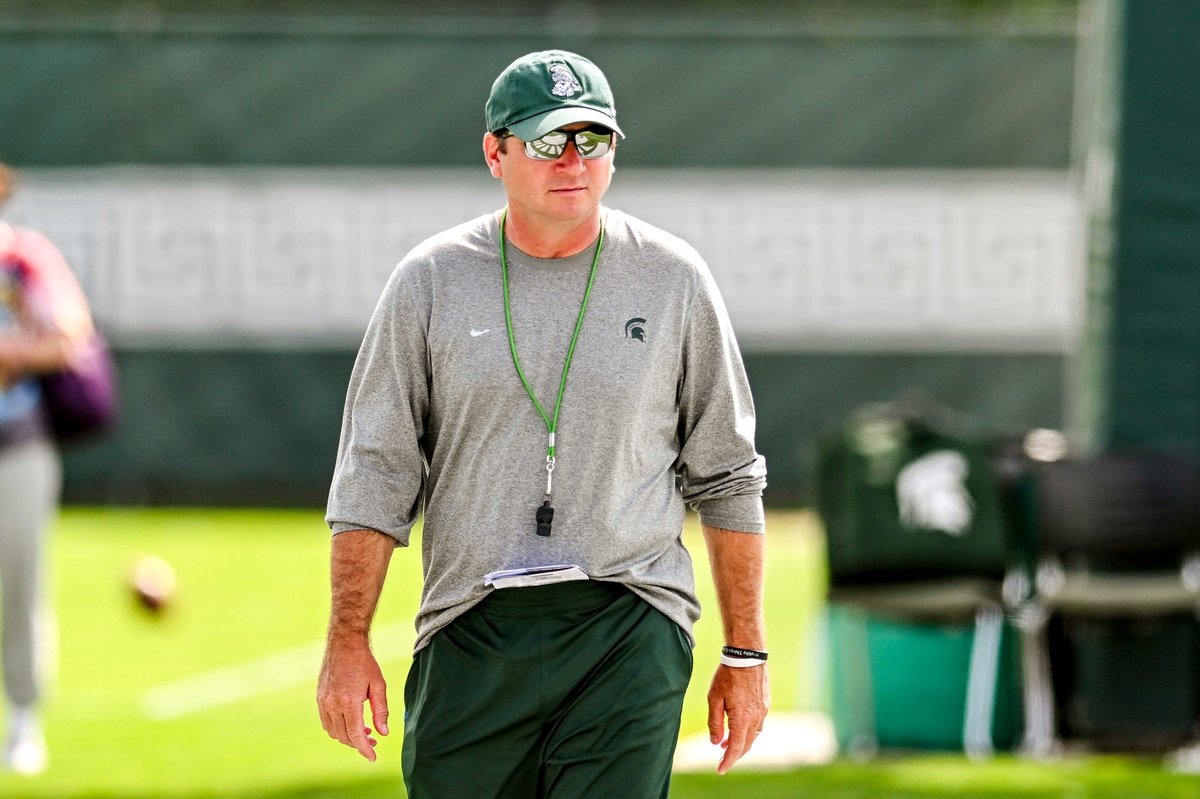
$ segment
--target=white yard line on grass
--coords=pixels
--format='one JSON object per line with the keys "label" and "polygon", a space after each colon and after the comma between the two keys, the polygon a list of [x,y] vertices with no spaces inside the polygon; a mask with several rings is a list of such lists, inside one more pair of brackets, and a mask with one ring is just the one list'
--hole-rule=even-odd
{"label": "white yard line on grass", "polygon": [[[831,720],[825,713],[803,713],[772,711],[766,718],[763,730],[748,753],[738,762],[738,770],[793,768],[802,765],[817,765],[831,762],[837,754],[837,745]],[[673,769],[677,772],[706,772],[714,770],[724,752],[723,748],[710,744],[707,730],[681,739],[676,750]]]}
{"label": "white yard line on grass", "polygon": [[[276,653],[243,663],[215,670],[151,689],[143,695],[142,706],[144,715],[153,720],[166,721],[309,682],[315,682],[325,643],[321,641]],[[398,622],[375,629],[372,636],[375,655],[380,662],[395,660],[411,654],[411,622]]]}

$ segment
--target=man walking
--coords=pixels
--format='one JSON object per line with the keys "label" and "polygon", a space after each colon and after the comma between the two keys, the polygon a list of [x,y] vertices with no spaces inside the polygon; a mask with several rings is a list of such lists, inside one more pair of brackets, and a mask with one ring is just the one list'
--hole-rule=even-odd
{"label": "man walking", "polygon": [[[486,106],[485,162],[507,192],[507,208],[436,235],[410,252],[393,274],[370,324],[351,377],[327,519],[333,530],[331,621],[317,695],[327,733],[374,761],[375,734],[389,734],[386,684],[368,643],[369,628],[393,549],[409,544],[410,530],[421,514],[424,587],[417,619],[416,653],[404,690],[403,772],[411,799],[461,797],[666,797],[684,692],[692,670],[692,625],[699,615],[690,560],[680,538],[687,504],[698,511],[707,542],[727,646],[709,692],[710,736],[727,747],[717,770],[724,773],[749,749],[762,725],[769,701],[762,608],[764,462],[755,450],[753,405],[741,360],[722,301],[704,262],[685,242],[600,203],[612,177],[618,126],[610,88],[599,67],[572,52],[544,51],[519,58],[496,79]],[[371,727],[363,725],[364,702],[370,703]]]}

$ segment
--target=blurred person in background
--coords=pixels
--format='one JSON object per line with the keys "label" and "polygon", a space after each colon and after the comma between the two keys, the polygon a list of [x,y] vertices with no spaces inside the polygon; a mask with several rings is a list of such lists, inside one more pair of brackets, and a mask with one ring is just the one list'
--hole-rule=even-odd
{"label": "blurred person in background", "polygon": [[727,643],[708,695],[710,739],[726,746],[717,770],[724,774],[750,747],[762,728],[769,697],[762,612],[764,463],[754,447],[754,414],[748,383],[723,303],[705,263],[687,243],[600,203],[611,179],[618,127],[609,84],[597,65],[571,52],[546,51],[519,58],[497,77],[485,108],[484,162],[506,192],[508,207],[458,226],[418,246],[400,263],[378,304],[351,378],[327,519],[333,530],[331,619],[317,697],[326,732],[374,762],[376,742],[363,717],[369,701],[375,731],[388,734],[386,685],[369,643],[369,628],[394,548],[408,544],[411,528],[423,512],[424,589],[417,618],[417,649],[405,688],[402,766],[409,797],[628,797],[666,797],[685,690],[692,672],[692,626],[699,615],[691,560],[681,539],[686,504],[699,511]]}
{"label": "blurred person in background", "polygon": [[[59,251],[44,235],[0,221],[0,592],[0,639],[8,713],[8,732],[3,752],[7,768],[28,776],[43,771],[49,758],[37,711],[43,695],[44,657],[50,650],[49,614],[44,586],[46,535],[56,513],[62,476],[59,455],[42,404],[41,376],[65,369],[76,356],[92,328],[88,307]],[[11,171],[0,162],[0,206],[9,197],[13,180]]]}

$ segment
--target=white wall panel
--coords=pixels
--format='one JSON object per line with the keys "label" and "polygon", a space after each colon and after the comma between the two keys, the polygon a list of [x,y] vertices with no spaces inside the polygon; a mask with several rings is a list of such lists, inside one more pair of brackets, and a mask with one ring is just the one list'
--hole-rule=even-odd
{"label": "white wall panel", "polygon": [[[1082,272],[1080,199],[1067,173],[722,171],[618,170],[607,202],[689,240],[709,260],[745,348],[807,349],[1071,351],[1078,337]],[[114,168],[28,171],[6,217],[45,231],[59,244],[79,274],[108,333],[124,346],[313,343],[344,345],[358,340],[389,273],[406,251],[429,235],[503,204],[502,191],[480,166],[479,170],[171,169]]]}

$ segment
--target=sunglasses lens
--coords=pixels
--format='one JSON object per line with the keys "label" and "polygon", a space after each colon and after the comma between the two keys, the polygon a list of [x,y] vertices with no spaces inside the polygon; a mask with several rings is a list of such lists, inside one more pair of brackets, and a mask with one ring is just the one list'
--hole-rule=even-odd
{"label": "sunglasses lens", "polygon": [[603,132],[591,129],[576,132],[574,138],[580,157],[586,159],[603,157],[610,151],[613,136],[612,132]]}
{"label": "sunglasses lens", "polygon": [[527,154],[533,158],[541,160],[555,160],[563,154],[568,140],[567,134],[561,131],[553,131],[540,138],[527,142],[526,147]]}
{"label": "sunglasses lens", "polygon": [[613,135],[611,131],[596,129],[586,129],[569,134],[560,130],[553,131],[538,139],[526,142],[525,149],[528,157],[539,160],[555,160],[561,157],[569,140],[569,135],[573,136],[579,156],[584,159],[591,159],[603,157],[611,150]]}

